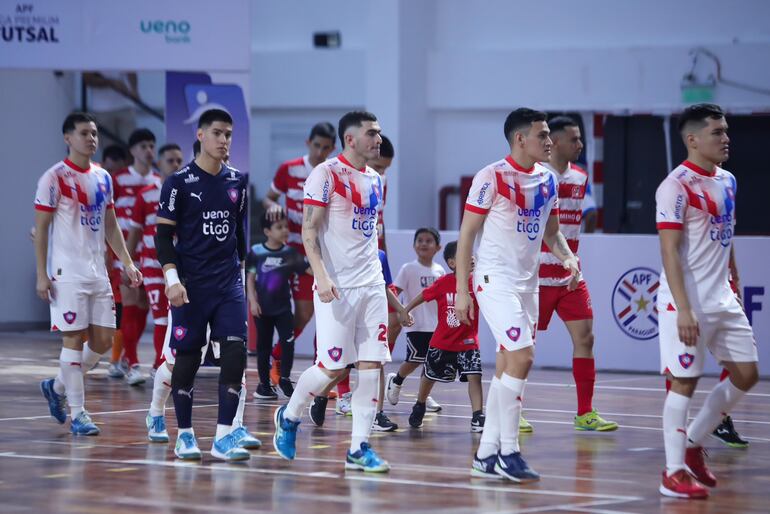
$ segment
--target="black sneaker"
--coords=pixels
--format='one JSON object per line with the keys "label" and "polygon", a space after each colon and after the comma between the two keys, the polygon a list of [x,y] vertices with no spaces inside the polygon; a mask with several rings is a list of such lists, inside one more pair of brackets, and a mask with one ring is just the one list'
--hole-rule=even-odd
{"label": "black sneaker", "polygon": [[722,421],[713,432],[712,435],[726,445],[733,448],[744,448],[749,446],[749,442],[741,438],[741,437],[737,432],[734,427],[731,417],[729,415],[724,417]]}
{"label": "black sneaker", "polygon": [[426,407],[425,403],[416,402],[409,417],[408,421],[411,427],[416,428],[422,427],[423,423],[423,419],[426,411]]}
{"label": "black sneaker", "polygon": [[390,432],[394,431],[398,429],[398,425],[392,422],[384,412],[380,410],[376,415],[374,423],[372,428],[374,431],[385,432]]}
{"label": "black sneaker", "polygon": [[278,399],[278,395],[274,388],[270,385],[266,385],[259,383],[255,391],[252,396],[257,399],[272,400]]}
{"label": "black sneaker", "polygon": [[293,395],[294,389],[292,382],[289,378],[281,377],[278,385],[281,390],[286,397],[289,398]]}
{"label": "black sneaker", "polygon": [[470,431],[473,433],[479,433],[483,432],[485,421],[485,415],[481,412],[477,412],[473,414],[471,422],[471,427]]}
{"label": "black sneaker", "polygon": [[315,426],[320,427],[324,424],[325,418],[326,409],[328,401],[328,397],[315,396],[314,401],[310,404],[309,409],[309,416],[312,422]]}

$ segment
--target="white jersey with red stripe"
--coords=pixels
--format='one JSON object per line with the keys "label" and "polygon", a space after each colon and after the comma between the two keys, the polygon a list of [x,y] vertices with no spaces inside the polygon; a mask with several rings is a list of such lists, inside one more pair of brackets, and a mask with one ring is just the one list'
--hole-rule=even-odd
{"label": "white jersey with red stripe", "polygon": [[319,237],[322,257],[330,278],[339,288],[352,288],[384,284],[381,265],[378,255],[377,232],[377,216],[382,203],[382,179],[370,166],[359,170],[353,166],[341,155],[328,160],[313,169],[304,186],[304,204],[326,208],[326,218],[319,230]]}
{"label": "white jersey with red stripe", "polygon": [[546,224],[550,215],[559,215],[559,205],[556,191],[558,180],[554,173],[537,162],[531,169],[524,169],[509,156],[480,170],[474,177],[465,206],[467,211],[486,215],[479,241],[474,274],[478,276],[487,275],[509,281],[515,292],[538,292],[538,267],[540,262],[541,246]]}
{"label": "white jersey with red stripe", "polygon": [[276,172],[270,189],[277,194],[285,194],[285,202],[289,231],[288,245],[294,247],[304,255],[305,251],[302,243],[301,234],[303,208],[304,184],[313,169],[309,161],[309,156],[305,156],[282,163]]}
{"label": "white jersey with red stripe", "polygon": [[[730,172],[718,167],[711,173],[686,160],[668,175],[659,186],[656,193],[656,225],[659,230],[683,230],[682,240],[679,252],[687,295],[693,310],[706,313],[727,310],[733,302],[734,295],[729,284],[729,256],[734,232],[736,179]],[[661,275],[658,297],[658,309],[675,310],[674,302],[664,269]]]}
{"label": "white jersey with red stripe", "polygon": [[[583,202],[586,195],[588,176],[587,172],[575,164],[570,163],[564,173],[560,172],[548,163],[541,163],[554,173],[558,180],[558,192],[560,231],[564,236],[571,251],[577,256],[583,209]],[[543,242],[539,274],[541,286],[567,286],[571,279],[570,271],[564,268],[561,262]]]}
{"label": "white jersey with red stripe", "polygon": [[114,209],[112,181],[107,171],[92,164],[85,170],[67,159],[59,162],[45,172],[38,182],[34,209],[54,213],[49,246],[48,272],[52,280],[69,283],[108,280],[105,259],[105,216],[107,209]]}
{"label": "white jersey with red stripe", "polygon": [[152,184],[140,190],[137,196],[130,220],[131,228],[142,230],[142,245],[140,253],[140,263],[145,285],[156,283],[160,284],[164,283],[162,267],[157,258],[154,239],[157,231],[156,217],[161,191],[160,185]]}

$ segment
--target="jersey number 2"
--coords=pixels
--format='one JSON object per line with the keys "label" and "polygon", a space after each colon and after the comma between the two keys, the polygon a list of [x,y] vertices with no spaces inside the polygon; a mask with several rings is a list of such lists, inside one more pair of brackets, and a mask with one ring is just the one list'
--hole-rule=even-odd
{"label": "jersey number 2", "polygon": [[379,331],[378,336],[378,341],[387,343],[387,326],[384,324],[380,324],[378,328]]}

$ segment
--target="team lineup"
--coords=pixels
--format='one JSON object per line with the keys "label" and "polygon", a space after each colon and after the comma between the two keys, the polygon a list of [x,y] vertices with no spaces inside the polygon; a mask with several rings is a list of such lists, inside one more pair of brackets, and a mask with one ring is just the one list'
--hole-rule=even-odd
{"label": "team lineup", "polygon": [[[554,313],[563,321],[573,345],[571,366],[577,398],[573,426],[576,431],[605,432],[623,428],[600,415],[593,402],[596,373],[591,297],[577,256],[582,222],[590,188],[588,173],[575,164],[583,149],[580,125],[574,119],[520,107],[507,115],[502,127],[509,154],[477,171],[465,202],[458,240],[442,243],[440,232],[426,226],[414,232],[415,261],[405,264],[393,280],[388,261],[383,212],[387,196],[387,174],[395,152],[374,114],[355,110],[344,115],[337,126],[320,122],[309,132],[307,155],[281,164],[264,199],[261,226],[266,241],[247,246],[248,178],[229,164],[230,145],[238,130],[228,112],[216,108],[200,114],[194,159],[185,166],[179,145],[164,145],[154,170],[155,137],[148,129],[135,130],[128,142],[134,164],[112,170],[105,151],[103,166],[91,162],[98,148],[98,127],[90,114],[72,113],[61,127],[70,154],[40,177],[35,199],[35,243],[38,297],[50,303],[51,330],[61,331],[62,342],[58,375],[39,384],[53,418],[76,435],[95,436],[101,432],[86,409],[85,376],[110,352],[108,374],[133,386],[144,382],[136,349],[150,309],[154,323],[153,391],[145,422],[149,441],[166,444],[170,439],[164,411],[171,396],[178,426],[174,454],[181,460],[203,459],[193,425],[195,379],[202,364],[219,365],[217,422],[209,454],[228,463],[247,460],[263,443],[243,424],[246,405],[247,317],[252,315],[257,330],[256,357],[259,382],[252,390],[255,400],[276,400],[280,391],[289,401],[274,410],[272,446],[281,458],[293,461],[298,455],[297,433],[305,413],[315,427],[324,425],[328,401],[336,397],[335,413],[352,418],[350,443],[344,458],[344,469],[386,474],[392,466],[371,444],[372,431],[392,432],[399,428],[386,413],[386,404],[398,405],[406,377],[420,369],[419,387],[407,424],[420,428],[427,413],[443,410],[431,394],[437,383],[467,382],[471,417],[469,431],[481,434],[469,465],[472,478],[527,484],[541,478],[522,453],[518,435],[535,429],[523,416],[526,382],[535,359],[536,332],[548,329]],[[656,218],[663,268],[656,298],[661,366],[668,393],[662,408],[664,463],[659,494],[686,499],[705,499],[718,482],[706,463],[703,441],[712,434],[730,446],[748,445],[735,431],[729,413],[758,380],[756,342],[741,303],[733,246],[737,180],[721,166],[729,159],[728,123],[720,106],[699,103],[682,111],[678,126],[688,158],[668,174],[656,191]],[[687,413],[709,352],[725,370],[689,425]],[[294,341],[315,317],[315,361],[293,383]],[[400,331],[406,331],[406,352],[396,373],[385,372]],[[484,397],[481,357],[495,347],[495,373]],[[494,340],[479,341],[478,324],[483,317]],[[358,371],[354,390],[348,383],[352,367]],[[449,271],[433,260],[440,251]]]}

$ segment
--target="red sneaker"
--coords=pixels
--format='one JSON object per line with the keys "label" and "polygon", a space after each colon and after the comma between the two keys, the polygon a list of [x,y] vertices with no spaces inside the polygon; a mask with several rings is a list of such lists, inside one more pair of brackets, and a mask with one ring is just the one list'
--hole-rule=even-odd
{"label": "red sneaker", "polygon": [[709,493],[707,489],[697,482],[693,476],[688,473],[686,469],[681,469],[669,477],[665,470],[662,474],[662,480],[659,491],[662,495],[675,498],[696,499],[703,499],[707,498]]}
{"label": "red sneaker", "polygon": [[687,448],[685,455],[685,463],[692,472],[697,480],[702,484],[712,488],[717,486],[717,479],[711,472],[706,465],[704,460],[705,450],[701,447],[695,447],[691,448]]}

